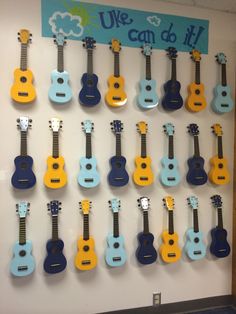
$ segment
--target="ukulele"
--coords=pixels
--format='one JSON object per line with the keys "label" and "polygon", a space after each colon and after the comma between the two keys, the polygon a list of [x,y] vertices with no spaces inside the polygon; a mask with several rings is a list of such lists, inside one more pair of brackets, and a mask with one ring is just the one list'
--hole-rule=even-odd
{"label": "ukulele", "polygon": [[224,113],[232,111],[234,105],[233,102],[231,95],[231,91],[230,86],[227,85],[226,70],[226,62],[227,62],[225,54],[221,52],[216,55],[216,59],[217,61],[221,66],[221,84],[217,85],[214,90],[214,98],[212,104],[212,108],[214,112],[219,113]]}
{"label": "ukulele", "polygon": [[77,256],[76,254],[75,261],[75,265],[78,269],[83,271],[88,270],[90,270],[96,267],[97,263],[97,258],[96,254],[94,250],[95,246],[94,239],[90,236],[89,231],[89,214],[91,207],[91,202],[88,200],[83,200],[83,201],[79,203],[81,209],[83,213],[83,236],[80,237],[77,243],[78,249]]}
{"label": "ukulele", "polygon": [[62,33],[57,33],[54,37],[54,42],[57,46],[58,53],[57,68],[58,69],[53,70],[51,74],[51,79],[52,83],[48,94],[50,100],[55,103],[60,104],[64,104],[68,102],[72,99],[72,92],[71,88],[69,84],[69,76],[68,72],[64,70],[64,46],[66,43],[65,39],[66,39]]}
{"label": "ukulele", "polygon": [[145,186],[150,185],[152,184],[154,180],[154,176],[151,167],[151,159],[148,155],[147,157],[146,148],[146,143],[147,125],[144,121],[140,121],[137,125],[137,129],[140,134],[141,134],[141,156],[136,157],[135,160],[136,168],[133,174],[133,177],[134,183],[140,186]]}
{"label": "ukulele", "polygon": [[23,201],[16,204],[17,210],[16,210],[19,216],[19,241],[16,242],[13,249],[13,257],[10,264],[10,271],[12,275],[19,277],[30,275],[35,269],[35,260],[32,254],[32,243],[30,240],[26,240],[26,217],[29,211],[30,203]]}
{"label": "ukulele", "polygon": [[217,209],[218,217],[218,223],[216,227],[211,230],[211,234],[212,240],[210,247],[210,250],[211,254],[219,258],[223,258],[228,256],[229,255],[231,250],[229,244],[227,240],[227,232],[224,228],[223,225],[222,204],[222,199],[220,195],[215,195],[211,197],[211,198],[213,206]]}
{"label": "ukulele", "polygon": [[34,186],[36,182],[36,178],[32,170],[33,162],[33,161],[32,157],[28,156],[27,153],[27,134],[28,130],[31,126],[32,121],[33,120],[23,116],[18,119],[17,120],[17,126],[20,130],[21,134],[21,141],[20,156],[17,156],[14,161],[15,165],[15,171],[11,179],[12,186],[17,189],[28,189]]}
{"label": "ukulele", "polygon": [[113,234],[109,234],[107,238],[107,244],[108,246],[105,253],[105,258],[107,265],[111,266],[112,267],[117,267],[122,266],[126,263],[127,257],[126,252],[124,246],[124,238],[123,236],[119,234],[119,216],[120,204],[120,200],[119,200],[115,198],[109,201],[109,206],[111,209],[113,213]]}
{"label": "ukulele", "polygon": [[181,257],[181,250],[178,244],[178,238],[179,238],[176,232],[174,232],[174,217],[173,213],[174,207],[174,199],[170,196],[168,196],[163,199],[164,205],[164,206],[168,211],[168,215],[169,225],[168,230],[165,230],[162,234],[163,243],[160,248],[160,254],[163,261],[167,263],[173,263],[178,261]]}
{"label": "ukulele", "polygon": [[151,58],[152,48],[150,44],[148,43],[144,43],[142,48],[142,52],[145,57],[146,61],[146,78],[140,81],[140,93],[138,97],[138,106],[142,109],[150,109],[156,107],[158,104],[158,97],[156,91],[156,80],[152,79],[151,74]]}
{"label": "ukulele", "polygon": [[149,232],[149,223],[148,216],[149,206],[150,208],[149,202],[150,200],[146,197],[142,197],[138,199],[138,207],[142,210],[143,214],[143,232],[140,232],[137,237],[138,239],[139,245],[136,251],[136,257],[139,263],[146,265],[146,264],[150,264],[154,263],[157,259],[157,252],[153,245],[154,239],[154,238],[153,234]]}
{"label": "ukulele", "polygon": [[200,78],[200,65],[201,55],[200,51],[194,49],[190,52],[192,60],[195,62],[195,82],[191,83],[188,88],[189,92],[189,95],[187,99],[186,106],[187,109],[192,112],[198,112],[206,108],[207,105],[205,96],[204,95],[204,85],[201,83]]}
{"label": "ukulele", "polygon": [[183,105],[183,99],[180,93],[181,85],[179,81],[177,81],[176,74],[176,66],[177,52],[176,48],[172,47],[170,47],[165,51],[167,51],[167,55],[171,61],[171,79],[164,84],[164,89],[165,93],[163,98],[162,101],[162,105],[165,110],[176,110],[180,109]]}
{"label": "ukulele", "polygon": [[90,121],[92,120],[85,120],[82,124],[82,128],[85,133],[86,137],[86,156],[81,158],[80,161],[80,171],[78,177],[78,182],[80,186],[87,188],[92,188],[97,186],[100,182],[100,176],[97,170],[97,161],[95,157],[92,157],[91,139],[91,135],[94,129],[94,124]]}
{"label": "ukulele", "polygon": [[164,131],[168,136],[169,146],[168,153],[168,157],[166,157],[162,158],[161,163],[162,161],[163,169],[161,170],[160,177],[161,183],[166,186],[176,186],[180,181],[180,176],[178,162],[176,158],[174,156],[174,125],[170,123],[168,123],[163,126],[164,130]]}
{"label": "ukulele", "polygon": [[91,37],[85,37],[83,45],[87,50],[87,73],[84,73],[81,80],[83,86],[79,94],[79,100],[80,104],[88,107],[92,107],[96,105],[100,102],[101,98],[100,92],[99,91],[97,87],[98,82],[98,78],[96,74],[93,73],[93,49],[94,51],[96,41]]}
{"label": "ukulele", "polygon": [[123,130],[123,123],[119,120],[113,120],[113,122],[111,122],[111,129],[114,133],[116,137],[116,155],[111,158],[110,160],[111,170],[108,175],[108,181],[111,186],[122,187],[120,186],[125,186],[129,181],[129,176],[125,168],[126,164],[126,159],[121,153],[121,133]]}
{"label": "ukulele", "polygon": [[204,161],[203,157],[200,156],[199,141],[198,137],[199,133],[199,129],[197,124],[190,124],[188,127],[188,132],[193,136],[194,140],[194,153],[193,157],[189,158],[188,161],[188,165],[189,169],[187,174],[186,179],[189,184],[196,185],[202,185],[206,183],[207,181],[207,175],[204,169],[204,165],[205,161]]}
{"label": "ukulele", "polygon": [[46,187],[53,189],[57,189],[62,187],[66,185],[67,181],[67,176],[64,170],[64,158],[61,156],[59,156],[59,130],[61,130],[62,126],[62,121],[61,121],[57,118],[52,118],[49,122],[49,126],[52,131],[53,135],[53,143],[52,156],[49,156],[47,160],[47,170],[44,177],[44,183]]}
{"label": "ukulele", "polygon": [[205,257],[206,253],[206,246],[203,241],[203,235],[201,231],[199,231],[198,214],[198,198],[194,196],[190,196],[192,197],[188,197],[188,203],[191,208],[193,211],[193,228],[189,228],[186,233],[186,238],[185,251],[188,257],[192,260],[199,260]]}
{"label": "ukulele", "polygon": [[44,262],[44,271],[50,274],[53,274],[61,272],[65,269],[67,265],[67,261],[63,253],[64,243],[58,236],[58,218],[59,212],[61,209],[61,202],[57,201],[58,200],[54,200],[47,204],[48,207],[48,211],[52,212],[51,213],[52,221],[52,238],[48,241],[46,246],[47,254],[47,255]]}
{"label": "ukulele", "polygon": [[211,168],[209,172],[209,180],[213,183],[218,185],[222,185],[227,184],[230,182],[230,174],[229,172],[226,158],[223,155],[223,148],[222,137],[223,133],[222,128],[220,124],[215,124],[212,126],[213,132],[217,137],[218,145],[218,151],[217,156],[212,157],[210,160]]}
{"label": "ukulele", "polygon": [[109,89],[105,96],[106,104],[112,107],[119,107],[125,105],[127,101],[127,96],[124,90],[124,79],[120,74],[120,69],[119,56],[121,48],[121,45],[118,39],[112,39],[111,45],[110,48],[113,51],[114,55],[114,75],[110,76],[108,80],[108,83]]}
{"label": "ukulele", "polygon": [[28,30],[22,28],[18,34],[18,40],[20,41],[21,45],[21,51],[20,68],[15,69],[14,74],[14,82],[11,88],[10,95],[11,93],[11,98],[15,101],[19,103],[29,103],[35,100],[36,96],[36,92],[34,87],[33,84],[33,75],[32,71],[27,68],[27,52],[28,44],[32,42],[31,41],[32,34],[30,34]]}

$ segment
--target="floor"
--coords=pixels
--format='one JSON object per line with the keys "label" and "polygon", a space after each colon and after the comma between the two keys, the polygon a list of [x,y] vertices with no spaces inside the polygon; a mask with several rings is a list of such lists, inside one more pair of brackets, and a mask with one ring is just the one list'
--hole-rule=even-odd
{"label": "floor", "polygon": [[226,307],[218,308],[205,310],[201,311],[193,312],[189,312],[185,314],[188,314],[192,313],[195,314],[235,314],[236,312],[236,308],[232,306],[228,306]]}

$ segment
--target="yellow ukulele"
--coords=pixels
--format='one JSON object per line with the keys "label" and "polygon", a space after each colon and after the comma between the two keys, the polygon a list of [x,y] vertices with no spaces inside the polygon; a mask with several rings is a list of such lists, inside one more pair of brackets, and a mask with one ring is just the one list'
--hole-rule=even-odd
{"label": "yellow ukulele", "polygon": [[211,168],[208,175],[211,182],[217,185],[221,185],[228,184],[230,181],[230,176],[229,172],[226,158],[223,157],[223,152],[222,135],[223,133],[222,128],[220,124],[215,124],[212,126],[213,132],[217,137],[218,143],[218,154],[210,159]]}
{"label": "yellow ukulele", "polygon": [[53,147],[52,156],[49,156],[47,160],[47,170],[44,177],[44,183],[46,187],[53,189],[57,189],[63,187],[67,182],[67,176],[64,170],[64,158],[61,156],[59,156],[59,131],[61,130],[62,126],[62,121],[61,121],[57,118],[52,118],[49,122],[49,126],[52,131],[53,135]]}
{"label": "yellow ukulele", "polygon": [[181,250],[178,244],[178,237],[177,233],[174,232],[174,219],[173,215],[174,203],[174,199],[170,196],[168,196],[163,199],[164,205],[164,206],[168,211],[168,216],[169,225],[168,230],[164,231],[162,234],[163,243],[160,248],[160,254],[163,261],[167,263],[172,263],[176,262],[180,259],[181,255]]}
{"label": "yellow ukulele", "polygon": [[124,90],[124,79],[121,75],[120,77],[119,60],[119,54],[121,49],[121,45],[118,39],[112,39],[111,45],[110,47],[112,50],[114,54],[114,75],[110,76],[108,80],[108,83],[109,89],[105,96],[106,104],[112,107],[120,107],[126,104],[127,100],[127,96]]}
{"label": "yellow ukulele", "polygon": [[151,159],[148,155],[147,157],[146,148],[146,143],[147,125],[144,121],[140,121],[137,125],[137,129],[140,134],[141,134],[141,156],[139,156],[135,158],[135,162],[136,168],[133,174],[133,179],[135,183],[136,184],[140,186],[145,186],[150,185],[152,184],[154,180],[154,176],[151,167]]}
{"label": "yellow ukulele", "polygon": [[200,65],[201,55],[200,51],[194,49],[190,52],[192,60],[195,62],[195,82],[191,83],[188,88],[189,94],[188,99],[187,97],[186,107],[189,111],[194,112],[198,112],[206,108],[207,105],[205,96],[204,95],[204,86],[200,81]]}
{"label": "yellow ukulele", "polygon": [[11,96],[12,99],[17,102],[20,103],[24,104],[32,102],[36,97],[36,93],[35,89],[33,85],[33,74],[31,70],[27,69],[27,52],[28,44],[31,43],[31,35],[28,30],[24,29],[23,29],[17,34],[19,35],[18,40],[20,41],[21,45],[21,51],[20,68],[17,68],[14,72],[14,82],[10,92]]}
{"label": "yellow ukulele", "polygon": [[79,203],[81,209],[83,213],[83,236],[80,237],[77,243],[78,249],[77,256],[76,254],[75,261],[75,267],[79,269],[84,271],[86,270],[90,270],[96,267],[97,263],[97,258],[96,254],[94,250],[95,245],[94,240],[89,234],[89,214],[91,207],[91,203],[90,201],[85,199],[86,200],[81,200],[83,201]]}

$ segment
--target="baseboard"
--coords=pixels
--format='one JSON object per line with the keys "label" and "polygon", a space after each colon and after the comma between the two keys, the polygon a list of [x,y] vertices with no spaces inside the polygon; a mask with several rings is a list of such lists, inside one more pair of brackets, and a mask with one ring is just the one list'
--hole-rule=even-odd
{"label": "baseboard", "polygon": [[221,296],[205,298],[201,299],[187,301],[174,303],[165,304],[158,306],[145,307],[139,308],[129,309],[118,311],[106,312],[106,314],[138,314],[149,313],[147,314],[157,313],[170,314],[185,313],[190,311],[194,311],[206,309],[212,307],[224,306],[231,305],[236,305],[236,298],[231,295],[224,295],[226,296]]}

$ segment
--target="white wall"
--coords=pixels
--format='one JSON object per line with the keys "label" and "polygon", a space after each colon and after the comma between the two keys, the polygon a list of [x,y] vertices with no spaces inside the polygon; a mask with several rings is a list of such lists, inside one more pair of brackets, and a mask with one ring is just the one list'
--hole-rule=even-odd
{"label": "white wall", "polygon": [[[213,114],[209,106],[204,112],[196,114],[189,113],[185,109],[172,113],[167,113],[160,109],[143,113],[138,110],[134,100],[138,90],[137,85],[144,67],[144,59],[138,49],[124,48],[121,55],[121,72],[125,78],[129,101],[127,107],[118,112],[109,109],[104,103],[90,111],[83,108],[77,103],[77,94],[80,87],[80,78],[86,67],[86,53],[79,41],[69,42],[65,50],[65,65],[71,76],[71,83],[75,96],[73,102],[64,108],[54,107],[48,101],[47,94],[50,83],[50,71],[56,67],[56,49],[51,39],[41,37],[40,0],[22,1],[5,0],[0,2],[1,54],[0,63],[0,115],[1,119],[0,190],[1,207],[0,214],[0,287],[1,293],[0,313],[20,314],[37,313],[90,313],[152,305],[152,292],[162,292],[162,302],[166,303],[222,295],[231,294],[231,257],[217,261],[209,255],[202,261],[191,263],[184,257],[175,265],[164,265],[159,261],[155,264],[144,267],[138,265],[134,255],[137,245],[136,235],[142,228],[142,216],[136,205],[136,200],[139,196],[147,195],[151,198],[150,229],[156,235],[155,244],[157,248],[160,244],[160,235],[167,222],[167,213],[163,209],[161,199],[168,194],[174,195],[176,204],[175,221],[176,230],[179,234],[181,247],[183,245],[185,232],[192,222],[191,212],[184,199],[193,193],[199,197],[200,205],[200,226],[209,244],[209,231],[216,223],[216,213],[211,207],[209,197],[216,192],[223,195],[225,226],[229,232],[230,243],[232,238],[232,182],[229,186],[215,187],[209,185],[192,189],[183,178],[181,186],[171,189],[164,189],[158,181],[150,188],[136,188],[132,181],[127,188],[116,190],[109,187],[105,179],[109,169],[108,160],[114,153],[115,143],[108,124],[114,119],[119,118],[124,122],[123,151],[128,161],[129,174],[134,170],[134,157],[140,152],[140,139],[136,131],[135,122],[145,119],[149,124],[148,146],[149,152],[153,159],[153,168],[157,176],[160,170],[160,160],[167,151],[167,140],[162,131],[162,123],[171,122],[176,126],[175,149],[182,175],[186,174],[187,168],[186,161],[192,153],[192,140],[186,132],[186,126],[192,122],[198,123],[201,131],[200,138],[201,152],[206,160],[206,169],[209,170],[209,159],[215,152],[215,138],[210,132],[210,126],[217,122],[221,123],[224,131],[224,153],[228,157],[231,174],[233,169],[233,113],[220,116]],[[235,15],[148,0],[130,0],[124,4],[121,0],[99,0],[100,3],[153,11],[206,19],[210,19],[209,42],[209,55],[202,57],[202,80],[206,87],[206,96],[209,103],[212,98],[212,91],[219,79],[219,69],[214,60],[215,52],[224,51],[228,58],[228,81],[231,87],[235,86],[235,30],[236,24]],[[21,28],[29,28],[33,34],[33,41],[29,53],[29,64],[35,75],[35,80],[38,96],[36,103],[31,106],[17,106],[12,104],[8,94],[12,81],[14,68],[18,66],[20,47],[16,39],[16,33]],[[28,219],[27,237],[33,241],[33,250],[37,263],[37,269],[31,278],[14,279],[9,275],[9,263],[12,256],[12,247],[18,236],[18,219],[15,213],[15,203],[23,199],[31,201],[31,213]],[[34,159],[38,183],[33,191],[18,192],[11,189],[10,178],[14,169],[13,160],[19,153],[20,134],[16,129],[16,118],[22,115],[29,115],[33,120],[33,128],[29,135],[29,153]],[[46,209],[46,203],[54,198],[62,201],[63,209],[60,218],[60,234],[65,243],[65,253],[68,259],[68,267],[65,272],[54,276],[45,275],[42,265],[45,255],[45,245],[51,234],[51,221]],[[60,137],[62,154],[65,158],[69,181],[65,189],[57,191],[48,191],[44,187],[42,178],[46,168],[45,160],[51,152],[52,136],[48,127],[48,119],[53,116],[60,116],[64,122],[63,131]],[[94,202],[91,218],[91,231],[96,241],[96,249],[99,261],[97,269],[89,272],[79,273],[75,270],[73,263],[77,238],[82,232],[82,219],[78,209],[78,201],[87,196]],[[78,160],[84,154],[85,140],[80,123],[88,117],[95,122],[95,132],[93,136],[93,150],[97,157],[102,178],[102,183],[97,189],[90,191],[81,190],[77,185],[76,178],[79,167]],[[121,198],[120,232],[125,236],[128,261],[124,268],[109,270],[104,261],[105,239],[108,232],[112,230],[112,217],[106,202],[113,196]],[[106,78],[113,72],[113,57],[107,46],[98,44],[94,62],[95,70],[100,79],[100,88],[103,96],[107,88]],[[153,53],[153,76],[157,79],[159,95],[163,94],[162,85],[169,77],[170,64],[164,52],[156,49]],[[193,78],[193,65],[187,53],[179,53],[178,64],[178,77],[182,85],[182,96],[187,97],[186,88]]]}

